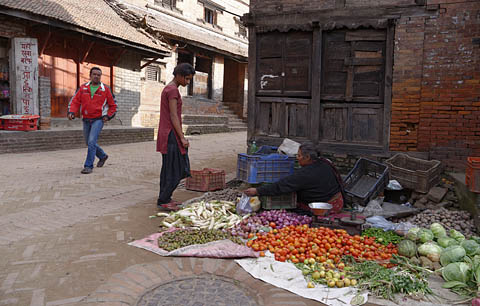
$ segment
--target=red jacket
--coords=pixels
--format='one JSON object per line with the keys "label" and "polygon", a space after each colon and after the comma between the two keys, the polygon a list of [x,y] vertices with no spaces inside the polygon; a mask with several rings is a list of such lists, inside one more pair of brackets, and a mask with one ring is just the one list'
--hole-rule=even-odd
{"label": "red jacket", "polygon": [[101,82],[93,97],[91,97],[90,82],[88,82],[81,86],[69,102],[68,111],[70,113],[75,113],[81,108],[82,117],[86,119],[92,119],[101,118],[107,115],[109,120],[115,116],[117,105],[114,97],[109,87]]}

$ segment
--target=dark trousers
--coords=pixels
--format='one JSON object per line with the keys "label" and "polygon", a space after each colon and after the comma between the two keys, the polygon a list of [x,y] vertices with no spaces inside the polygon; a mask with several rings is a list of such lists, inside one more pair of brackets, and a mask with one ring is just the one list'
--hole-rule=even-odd
{"label": "dark trousers", "polygon": [[183,155],[181,153],[175,136],[173,131],[171,131],[168,137],[167,154],[162,154],[162,166],[160,176],[160,193],[157,201],[157,205],[166,204],[172,200],[171,197],[174,191],[182,179],[190,176],[190,168],[188,156],[187,154]]}

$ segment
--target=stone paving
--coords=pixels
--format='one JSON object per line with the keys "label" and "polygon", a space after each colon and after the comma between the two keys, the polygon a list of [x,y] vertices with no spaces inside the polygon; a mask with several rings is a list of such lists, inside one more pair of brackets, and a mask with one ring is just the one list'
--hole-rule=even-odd
{"label": "stone paving", "polygon": [[[104,146],[110,157],[104,168],[95,168],[91,175],[80,175],[86,153],[86,149],[0,155],[0,232],[0,305],[30,305],[34,306],[81,305],[135,305],[142,302],[142,297],[155,305],[163,302],[149,295],[167,284],[179,286],[187,280],[206,290],[211,286],[201,285],[203,281],[213,282],[233,294],[224,297],[262,305],[317,305],[321,304],[297,296],[253,278],[232,260],[223,260],[188,258],[164,258],[150,252],[126,245],[130,241],[144,237],[158,230],[158,220],[147,218],[156,211],[161,155],[155,152],[154,142]],[[245,151],[246,132],[194,136],[190,138],[192,147],[189,151],[193,169],[211,167],[224,169],[232,178],[236,167],[236,154]],[[201,194],[180,189],[175,192],[174,198],[183,201]],[[189,288],[169,292],[173,299]],[[205,294],[204,305],[211,305],[212,296]]]}

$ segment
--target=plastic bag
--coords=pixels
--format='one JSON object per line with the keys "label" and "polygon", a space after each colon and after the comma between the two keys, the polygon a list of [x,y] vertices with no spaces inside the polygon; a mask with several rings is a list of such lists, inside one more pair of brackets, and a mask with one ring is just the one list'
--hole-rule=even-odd
{"label": "plastic bag", "polygon": [[400,183],[396,180],[390,180],[386,188],[388,190],[403,190],[403,188]]}
{"label": "plastic bag", "polygon": [[363,210],[362,213],[365,217],[380,215],[383,213],[383,209],[382,206],[384,197],[378,197],[376,198],[371,200]]}
{"label": "plastic bag", "polygon": [[383,217],[381,216],[374,216],[372,217],[366,218],[366,221],[372,225],[372,227],[380,228],[386,231],[389,230],[395,230],[395,229],[397,225],[394,223],[389,221]]}
{"label": "plastic bag", "polygon": [[280,146],[279,145],[278,152],[284,154],[285,154],[292,157],[297,155],[299,147],[300,147],[300,143],[298,143],[294,141],[287,138],[285,138]]}
{"label": "plastic bag", "polygon": [[250,197],[245,194],[242,194],[242,195],[236,206],[236,210],[237,214],[241,215],[245,215],[253,212],[252,208],[250,204]]}
{"label": "plastic bag", "polygon": [[401,222],[397,224],[396,225],[394,230],[398,235],[405,236],[411,228],[417,227],[419,227],[409,222]]}

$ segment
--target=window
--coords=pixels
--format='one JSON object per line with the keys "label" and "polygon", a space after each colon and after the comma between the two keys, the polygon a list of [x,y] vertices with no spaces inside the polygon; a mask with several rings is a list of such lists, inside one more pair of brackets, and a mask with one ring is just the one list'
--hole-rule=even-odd
{"label": "window", "polygon": [[146,75],[146,80],[151,81],[158,82],[162,82],[161,73],[161,67],[157,65],[152,65],[154,64],[147,66],[146,69],[145,73]]}
{"label": "window", "polygon": [[155,0],[154,3],[156,5],[162,6],[173,10],[175,9],[176,11],[176,4],[177,0]]}
{"label": "window", "polygon": [[205,22],[209,23],[213,25],[216,24],[215,11],[212,10],[206,7],[204,9],[204,18]]}
{"label": "window", "polygon": [[238,25],[239,29],[239,31],[235,33],[238,36],[245,38],[247,38],[247,29],[243,23],[239,18],[235,17],[234,16],[234,20],[237,25]]}

